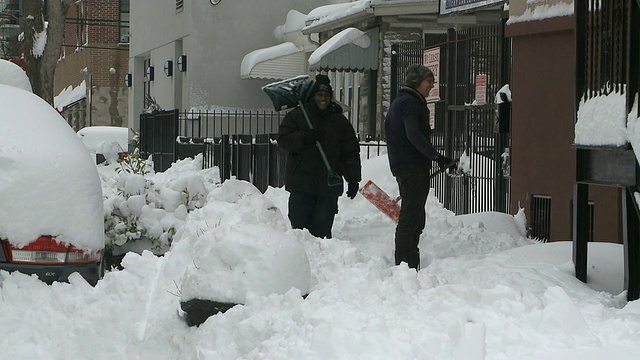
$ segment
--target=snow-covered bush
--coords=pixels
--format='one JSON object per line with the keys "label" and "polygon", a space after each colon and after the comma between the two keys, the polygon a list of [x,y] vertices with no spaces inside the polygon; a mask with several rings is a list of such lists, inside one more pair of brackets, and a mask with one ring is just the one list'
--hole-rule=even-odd
{"label": "snow-covered bush", "polygon": [[[105,221],[105,229],[107,253],[116,256],[132,251],[140,253],[144,250],[149,250],[156,254],[163,254],[169,249],[176,231],[183,226],[188,213],[205,205],[207,196],[211,190],[220,184],[218,168],[202,169],[202,154],[192,159],[178,161],[163,173],[153,173],[152,169],[137,163],[133,166],[122,167],[122,163],[115,165],[98,166],[103,186]],[[132,169],[144,169],[144,171],[132,171]]]}

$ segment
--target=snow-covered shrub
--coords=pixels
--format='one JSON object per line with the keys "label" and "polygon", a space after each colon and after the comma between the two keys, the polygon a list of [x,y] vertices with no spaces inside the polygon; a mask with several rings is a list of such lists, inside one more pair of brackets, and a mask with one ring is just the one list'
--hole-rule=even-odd
{"label": "snow-covered shrub", "polygon": [[129,169],[146,169],[142,171],[118,171],[118,165],[110,167],[99,167],[102,181],[104,201],[106,246],[108,255],[116,256],[132,251],[140,253],[144,250],[149,250],[156,254],[163,254],[170,248],[174,235],[183,226],[188,213],[205,205],[210,191],[220,184],[218,168],[202,169],[202,155],[198,155],[194,158],[175,162],[165,173],[154,173],[150,168],[137,165]]}
{"label": "snow-covered shrub", "polygon": [[123,158],[119,158],[117,161],[121,166],[115,169],[117,173],[124,173],[144,175],[150,174],[153,170],[153,166],[151,161],[144,159],[140,157],[140,152],[139,148],[136,148],[133,154],[129,154]]}

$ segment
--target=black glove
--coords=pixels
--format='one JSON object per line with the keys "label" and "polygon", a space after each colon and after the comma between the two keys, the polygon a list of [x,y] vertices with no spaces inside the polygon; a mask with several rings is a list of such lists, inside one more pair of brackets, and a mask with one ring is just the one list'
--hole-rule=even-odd
{"label": "black glove", "polygon": [[455,170],[456,162],[451,159],[447,157],[442,155],[438,155],[438,157],[434,160],[436,161],[438,165],[440,170],[443,171],[448,168],[451,172],[451,169]]}
{"label": "black glove", "polygon": [[302,138],[304,143],[307,144],[316,144],[314,143],[318,140],[316,131],[314,130],[303,130]]}
{"label": "black glove", "polygon": [[348,198],[353,199],[354,199],[358,191],[359,187],[359,183],[357,182],[349,182],[348,185],[347,193],[346,194]]}

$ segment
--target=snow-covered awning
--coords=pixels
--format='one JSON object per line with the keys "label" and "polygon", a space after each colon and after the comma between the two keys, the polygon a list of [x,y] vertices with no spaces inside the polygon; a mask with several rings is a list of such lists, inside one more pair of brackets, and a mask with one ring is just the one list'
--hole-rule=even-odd
{"label": "snow-covered awning", "polygon": [[309,58],[309,70],[340,71],[377,70],[378,66],[378,28],[371,29],[365,32],[355,28],[347,28],[332,37],[311,54]]}
{"label": "snow-covered awning", "polygon": [[304,34],[317,33],[342,28],[369,21],[376,17],[383,16],[409,15],[420,14],[438,14],[440,4],[438,0],[357,0],[349,2],[322,6],[313,9],[307,16],[305,22],[306,26],[301,29]]}
{"label": "snow-covered awning", "polygon": [[307,73],[306,64],[307,52],[291,42],[286,42],[281,44],[266,48],[255,50],[245,56],[242,61],[241,66],[241,79],[257,78],[276,79],[285,79]]}
{"label": "snow-covered awning", "polygon": [[281,44],[252,51],[244,57],[241,66],[241,79],[259,78],[274,79],[285,79],[307,73],[307,62],[308,54],[317,49],[317,42],[312,41],[311,36],[302,34],[301,30],[304,26],[306,15],[295,10],[290,10],[287,14],[285,24],[276,27],[273,33],[274,37],[282,42]]}
{"label": "snow-covered awning", "polygon": [[350,25],[368,18],[373,18],[374,16],[371,6],[372,0],[357,0],[351,2],[321,6],[314,9],[306,16],[306,26],[302,28],[302,33],[306,34],[322,32]]}

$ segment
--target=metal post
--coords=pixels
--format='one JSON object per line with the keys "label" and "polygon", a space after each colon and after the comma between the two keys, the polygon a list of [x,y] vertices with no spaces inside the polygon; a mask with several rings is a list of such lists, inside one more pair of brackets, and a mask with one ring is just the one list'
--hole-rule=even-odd
{"label": "metal post", "polygon": [[624,262],[624,287],[627,291],[627,301],[637,300],[640,296],[640,214],[638,211],[638,206],[635,200],[634,195],[636,188],[630,187],[622,188],[622,210],[623,232]]}
{"label": "metal post", "polygon": [[588,189],[588,185],[583,183],[575,183],[574,188],[573,213],[573,260],[575,268],[576,277],[583,282],[587,283],[588,248],[589,232],[589,224]]}
{"label": "metal post", "polygon": [[93,91],[92,78],[93,78],[92,74],[89,74],[89,83],[90,88],[89,93],[89,126],[92,126],[92,107]]}

